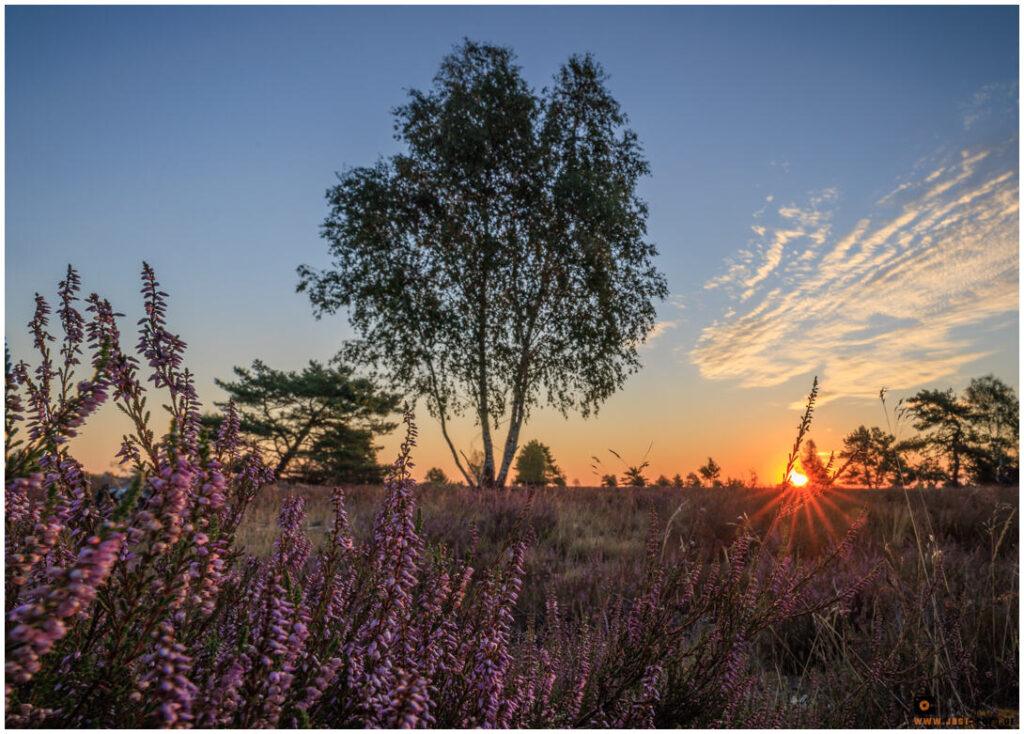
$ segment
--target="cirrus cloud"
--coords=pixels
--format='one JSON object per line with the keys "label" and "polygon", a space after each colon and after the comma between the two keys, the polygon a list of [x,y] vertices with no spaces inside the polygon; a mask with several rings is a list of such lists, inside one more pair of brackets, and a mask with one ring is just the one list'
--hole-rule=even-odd
{"label": "cirrus cloud", "polygon": [[994,347],[979,337],[980,329],[1017,315],[1019,303],[1017,139],[994,147],[963,150],[934,162],[879,201],[877,210],[836,239],[832,235],[830,210],[838,195],[832,190],[813,195],[802,207],[792,204],[779,208],[775,227],[759,219],[757,245],[726,260],[726,271],[704,287],[724,289],[734,301],[733,312],[705,328],[690,356],[706,379],[738,379],[743,386],[772,386],[814,371],[822,372],[829,390],[825,400],[841,397],[874,398],[882,385],[904,390],[954,374],[964,365],[990,353]]}

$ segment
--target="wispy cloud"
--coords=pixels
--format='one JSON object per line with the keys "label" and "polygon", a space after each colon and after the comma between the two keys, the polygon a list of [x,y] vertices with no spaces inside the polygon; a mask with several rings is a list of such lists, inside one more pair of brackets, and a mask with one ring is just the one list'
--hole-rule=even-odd
{"label": "wispy cloud", "polygon": [[[831,230],[831,212],[821,207],[836,200],[837,192],[833,189],[826,189],[811,196],[805,205],[788,204],[775,210],[777,215],[785,224],[771,229],[761,224],[752,225],[751,230],[756,237],[752,242],[752,249],[742,250],[726,260],[727,272],[706,283],[704,287],[708,290],[721,287],[741,286],[740,300],[744,302],[756,294],[758,286],[776,272],[782,262],[789,243],[806,240],[816,245],[822,245]],[[764,215],[765,207],[754,213],[755,220]],[[767,196],[766,201],[770,205],[775,197]],[[802,256],[806,259],[806,250]]]}
{"label": "wispy cloud", "polygon": [[646,340],[643,345],[645,347],[651,347],[654,341],[665,334],[668,330],[676,328],[679,322],[667,320],[662,320],[657,322],[656,322],[651,330],[648,334]]}
{"label": "wispy cloud", "polygon": [[963,117],[962,121],[964,130],[970,130],[980,122],[995,116],[1015,114],[1018,104],[1018,84],[1014,82],[1010,84],[995,83],[986,85],[977,90],[971,98],[961,106]]}
{"label": "wispy cloud", "polygon": [[930,163],[878,202],[878,209],[838,237],[832,237],[830,208],[838,199],[834,190],[817,193],[802,205],[780,206],[774,226],[759,219],[757,245],[726,260],[726,272],[705,286],[724,289],[732,298],[734,311],[705,329],[690,356],[707,379],[737,378],[743,386],[770,386],[813,372],[823,375],[828,400],[844,396],[873,398],[882,385],[906,389],[951,375],[990,351],[978,337],[978,329],[999,316],[1018,311],[1018,204],[1017,143],[1015,139],[983,150],[965,150]]}

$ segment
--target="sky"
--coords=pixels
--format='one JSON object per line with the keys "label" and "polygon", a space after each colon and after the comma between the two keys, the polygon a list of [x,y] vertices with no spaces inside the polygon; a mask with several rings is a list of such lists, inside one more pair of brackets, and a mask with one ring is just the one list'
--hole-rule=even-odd
{"label": "sky", "polygon": [[[729,477],[779,482],[811,381],[817,375],[823,387],[811,434],[821,450],[842,449],[841,437],[861,424],[886,426],[878,390],[890,389],[890,403],[924,388],[964,388],[971,378],[991,373],[1019,389],[1019,57],[1017,7],[5,7],[5,337],[15,358],[34,362],[27,330],[36,291],[52,299],[69,262],[80,271],[84,293],[97,292],[126,315],[121,328],[129,345],[141,310],[139,271],[147,260],[169,296],[168,326],[190,345],[185,356],[206,406],[226,397],[213,381],[258,358],[277,369],[299,370],[311,359],[327,361],[353,333],[343,315],[315,320],[307,296],[296,293],[296,266],[328,267],[331,260],[319,232],[336,172],[398,153],[390,115],[412,89],[427,89],[444,56],[465,37],[513,48],[526,80],[539,91],[574,53],[591,52],[610,75],[608,85],[638,135],[653,172],[638,189],[649,205],[648,234],[671,292],[642,351],[644,367],[590,419],[536,410],[520,436],[545,442],[571,481],[597,484],[592,456],[612,471],[644,460],[649,478],[693,471],[711,455]],[[111,470],[124,422],[110,405],[93,417],[73,446],[91,471]],[[435,465],[457,474],[439,429],[420,403],[416,475]],[[481,448],[479,431],[468,418],[453,428],[465,453]],[[401,439],[384,436],[380,461],[390,462]]]}

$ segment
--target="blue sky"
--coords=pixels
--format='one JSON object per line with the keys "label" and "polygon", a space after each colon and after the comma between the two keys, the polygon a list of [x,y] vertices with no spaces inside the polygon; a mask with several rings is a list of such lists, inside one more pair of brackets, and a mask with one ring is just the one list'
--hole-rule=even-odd
{"label": "blue sky", "polygon": [[[294,293],[297,264],[330,264],[318,232],[334,172],[396,153],[390,112],[411,88],[427,88],[443,56],[464,37],[512,47],[530,84],[543,87],[571,53],[591,51],[611,76],[610,85],[643,145],[654,174],[640,188],[650,207],[649,232],[673,296],[659,307],[660,327],[644,352],[646,368],[590,422],[540,411],[523,435],[549,443],[570,476],[590,483],[589,456],[610,447],[631,458],[653,442],[653,472],[685,473],[713,453],[728,473],[773,472],[786,452],[798,402],[818,373],[826,400],[818,416],[819,445],[828,446],[857,424],[882,422],[876,395],[883,383],[904,395],[924,386],[961,386],[989,371],[1018,386],[1018,9],[1014,7],[713,7],[312,7],[8,7],[6,16],[6,336],[16,356],[29,357],[25,331],[35,290],[51,296],[69,261],[80,270],[86,292],[96,290],[126,314],[126,335],[140,312],[138,270],[147,259],[171,296],[170,326],[184,337],[206,402],[222,398],[212,381],[257,358],[284,370],[330,357],[351,333],[341,316],[316,322],[305,297]],[[105,468],[116,447],[109,411],[80,442],[92,468]],[[419,465],[450,467],[438,433],[424,416]],[[464,445],[473,446],[475,429],[469,422],[459,428]]]}

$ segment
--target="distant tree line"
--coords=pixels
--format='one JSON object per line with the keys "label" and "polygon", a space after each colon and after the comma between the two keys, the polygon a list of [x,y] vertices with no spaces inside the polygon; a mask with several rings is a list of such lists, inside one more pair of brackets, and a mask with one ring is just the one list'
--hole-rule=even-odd
{"label": "distant tree line", "polygon": [[[991,375],[973,379],[961,394],[948,390],[924,390],[898,403],[887,417],[891,430],[861,425],[843,438],[842,449],[824,459],[813,439],[804,440],[798,466],[811,485],[854,484],[870,488],[909,485],[1015,484],[1019,479],[1019,400],[1013,389]],[[315,484],[336,483],[380,483],[384,469],[377,463],[374,439],[396,425],[387,419],[396,412],[400,396],[381,390],[367,378],[355,377],[352,369],[336,361],[326,366],[313,361],[300,372],[281,372],[256,359],[249,369],[235,367],[236,381],[217,380],[239,412],[241,433],[272,458],[277,477]],[[646,454],[638,463],[626,462],[618,452],[608,450],[622,465],[621,472],[613,472],[595,456],[592,465],[602,487],[673,486],[679,488],[756,486],[759,480],[752,471],[749,482],[722,475],[722,468],[713,458],[685,476],[648,478]],[[566,477],[555,461],[550,447],[535,439],[524,444],[515,456],[513,485],[566,486]],[[424,481],[435,486],[452,485],[442,468],[430,469]],[[205,423],[216,430],[224,416],[205,416]],[[477,471],[482,460],[477,456],[468,457],[465,465]],[[899,436],[908,425],[917,430],[912,436]]]}
{"label": "distant tree line", "polygon": [[[923,390],[896,405],[891,417],[895,434],[877,427],[860,426],[843,438],[843,449],[824,460],[813,439],[804,440],[798,466],[811,485],[852,484],[869,487],[948,484],[957,488],[967,481],[977,484],[1016,484],[1019,480],[1019,399],[1011,387],[991,375],[973,379],[960,396],[952,390]],[[598,457],[593,457],[595,474],[603,487],[640,487],[649,485],[681,488],[758,486],[758,475],[751,470],[749,481],[732,477],[722,478],[722,467],[712,458],[685,477],[677,473],[671,480],[663,474],[651,482],[644,474],[648,461],[630,466],[616,451],[609,450],[625,467],[621,475],[608,471]],[[520,455],[519,461],[536,466],[554,466],[549,448],[533,440],[530,451]],[[528,475],[532,481],[521,481],[522,472],[517,476],[516,484],[564,484],[564,476],[557,482],[543,479],[539,469]],[[908,424],[919,432],[907,438],[896,438]]]}

